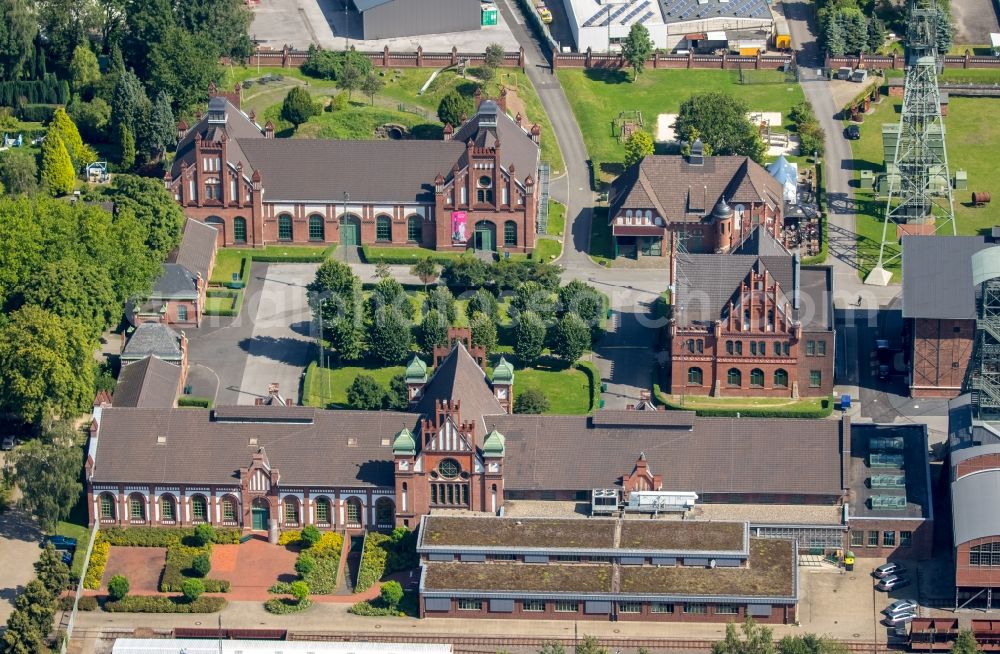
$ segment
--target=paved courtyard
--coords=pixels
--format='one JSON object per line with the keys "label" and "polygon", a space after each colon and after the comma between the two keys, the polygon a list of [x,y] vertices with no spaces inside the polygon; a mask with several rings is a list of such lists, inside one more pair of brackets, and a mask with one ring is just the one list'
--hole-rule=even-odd
{"label": "paved courtyard", "polygon": [[485,26],[481,29],[455,33],[433,34],[377,40],[362,40],[361,16],[355,12],[344,14],[344,0],[261,0],[254,8],[254,19],[250,29],[251,37],[266,46],[279,49],[285,44],[304,49],[314,43],[326,49],[342,49],[349,46],[365,51],[381,51],[385,45],[393,51],[414,52],[419,44],[425,52],[449,52],[454,45],[460,52],[483,52],[490,43],[499,43],[508,51],[516,51],[520,46],[501,15],[496,26]]}
{"label": "paved courtyard", "polygon": [[133,594],[149,594],[159,592],[159,581],[165,562],[166,548],[156,547],[113,547],[110,552],[101,586],[106,591],[109,580],[115,575],[123,575],[129,580],[129,592]]}
{"label": "paved courtyard", "polygon": [[35,522],[20,511],[8,510],[0,514],[0,561],[5,562],[0,568],[0,632],[13,609],[13,603],[16,597],[34,576],[33,566],[41,552],[39,545],[41,535]]}
{"label": "paved courtyard", "polygon": [[246,599],[268,599],[267,589],[277,581],[290,582],[297,578],[294,569],[297,553],[291,549],[270,544],[262,538],[255,537],[245,543],[234,545],[214,545],[212,551],[212,568],[209,574],[210,578],[228,580],[232,586],[230,592],[226,594],[227,599],[234,601]]}

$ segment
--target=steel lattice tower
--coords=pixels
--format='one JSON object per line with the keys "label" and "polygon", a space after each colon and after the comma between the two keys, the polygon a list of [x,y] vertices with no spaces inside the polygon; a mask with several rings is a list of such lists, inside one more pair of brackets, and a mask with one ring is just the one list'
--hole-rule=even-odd
{"label": "steel lattice tower", "polygon": [[[940,62],[937,52],[935,35],[939,11],[934,0],[910,0],[907,35],[906,72],[902,112],[893,149],[893,162],[886,167],[889,191],[885,209],[878,263],[865,280],[867,284],[887,285],[892,276],[883,267],[901,256],[901,252],[887,256],[886,245],[897,243],[896,233],[887,241],[890,225],[907,224],[932,224],[935,232],[948,228],[953,236],[956,232],[951,184],[945,141],[945,129],[941,113],[937,75]],[[891,138],[893,130],[884,125],[884,133]]]}

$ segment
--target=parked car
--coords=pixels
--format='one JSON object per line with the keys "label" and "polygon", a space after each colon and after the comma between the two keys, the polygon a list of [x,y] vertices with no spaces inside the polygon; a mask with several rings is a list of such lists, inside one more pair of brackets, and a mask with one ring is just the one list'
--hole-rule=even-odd
{"label": "parked car", "polygon": [[890,576],[882,579],[874,586],[878,591],[889,592],[909,585],[911,583],[907,578],[899,576]]}
{"label": "parked car", "polygon": [[917,616],[915,612],[908,612],[906,613],[901,613],[894,616],[886,616],[882,621],[884,625],[892,627],[904,625],[912,621]]}
{"label": "parked car", "polygon": [[43,544],[51,543],[56,550],[72,550],[76,548],[78,539],[70,537],[58,535],[52,535],[46,537]]}
{"label": "parked car", "polygon": [[898,599],[892,603],[883,610],[883,613],[890,616],[910,612],[916,612],[918,605],[916,601],[911,599]]}
{"label": "parked car", "polygon": [[860,130],[860,126],[852,124],[848,126],[845,130],[845,137],[850,140],[859,140],[861,137]]}
{"label": "parked car", "polygon": [[9,451],[13,449],[15,444],[15,439],[11,436],[5,436],[0,443],[0,450]]}
{"label": "parked car", "polygon": [[539,16],[541,20],[544,24],[549,24],[553,22],[553,17],[551,11],[547,8],[543,8],[539,10]]}
{"label": "parked car", "polygon": [[876,567],[873,571],[873,575],[877,578],[881,579],[893,576],[897,576],[907,571],[902,564],[895,562],[889,562]]}
{"label": "parked car", "polygon": [[73,553],[69,551],[63,551],[61,559],[64,564],[68,566],[72,565],[73,557]]}

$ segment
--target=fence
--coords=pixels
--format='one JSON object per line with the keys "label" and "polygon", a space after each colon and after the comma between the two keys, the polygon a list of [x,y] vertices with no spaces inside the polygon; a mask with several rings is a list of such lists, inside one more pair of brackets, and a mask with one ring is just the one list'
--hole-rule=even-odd
{"label": "fence", "polygon": [[[905,67],[905,58],[895,53],[891,56],[869,55],[862,54],[857,56],[831,57],[827,55],[825,63],[826,68],[851,67],[880,68],[884,69],[901,70]],[[944,55],[944,67],[965,69],[976,68],[1000,68],[1000,58],[989,56],[974,56],[967,50],[965,55]]]}
{"label": "fence", "polygon": [[[401,68],[428,67],[439,68],[453,66],[463,63],[474,66],[485,64],[485,53],[469,53],[459,52],[454,46],[450,52],[424,52],[422,46],[418,46],[415,52],[391,52],[387,46],[381,51],[357,51],[370,60],[374,66],[385,68]],[[246,61],[246,65],[288,68],[299,67],[308,60],[309,52],[305,50],[295,50],[286,45],[281,50],[259,47]],[[505,52],[501,67],[518,68],[524,69],[524,51],[523,47],[516,52]]]}
{"label": "fence", "polygon": [[[795,63],[795,54],[760,54],[753,56],[736,55],[668,54],[656,52],[646,62],[645,67],[652,69],[722,69],[726,70],[747,69],[778,69]],[[552,52],[553,68],[579,68],[622,69],[628,65],[621,54],[611,53],[595,53],[589,48],[585,53],[568,53]]]}

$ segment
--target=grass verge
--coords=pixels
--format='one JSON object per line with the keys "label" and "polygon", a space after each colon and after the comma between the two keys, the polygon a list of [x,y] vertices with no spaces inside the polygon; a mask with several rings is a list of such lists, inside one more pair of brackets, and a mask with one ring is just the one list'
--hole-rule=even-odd
{"label": "grass verge", "polygon": [[321,368],[315,363],[310,363],[307,369],[303,389],[303,398],[302,403],[307,406],[326,407],[332,404],[340,408],[351,409],[347,397],[347,389],[359,374],[369,374],[380,384],[387,388],[392,377],[405,371],[405,366],[375,367],[349,366],[333,369]]}
{"label": "grass verge", "polygon": [[565,228],[565,222],[566,206],[554,200],[549,200],[548,221],[546,231],[547,235],[558,236],[563,236]]}

